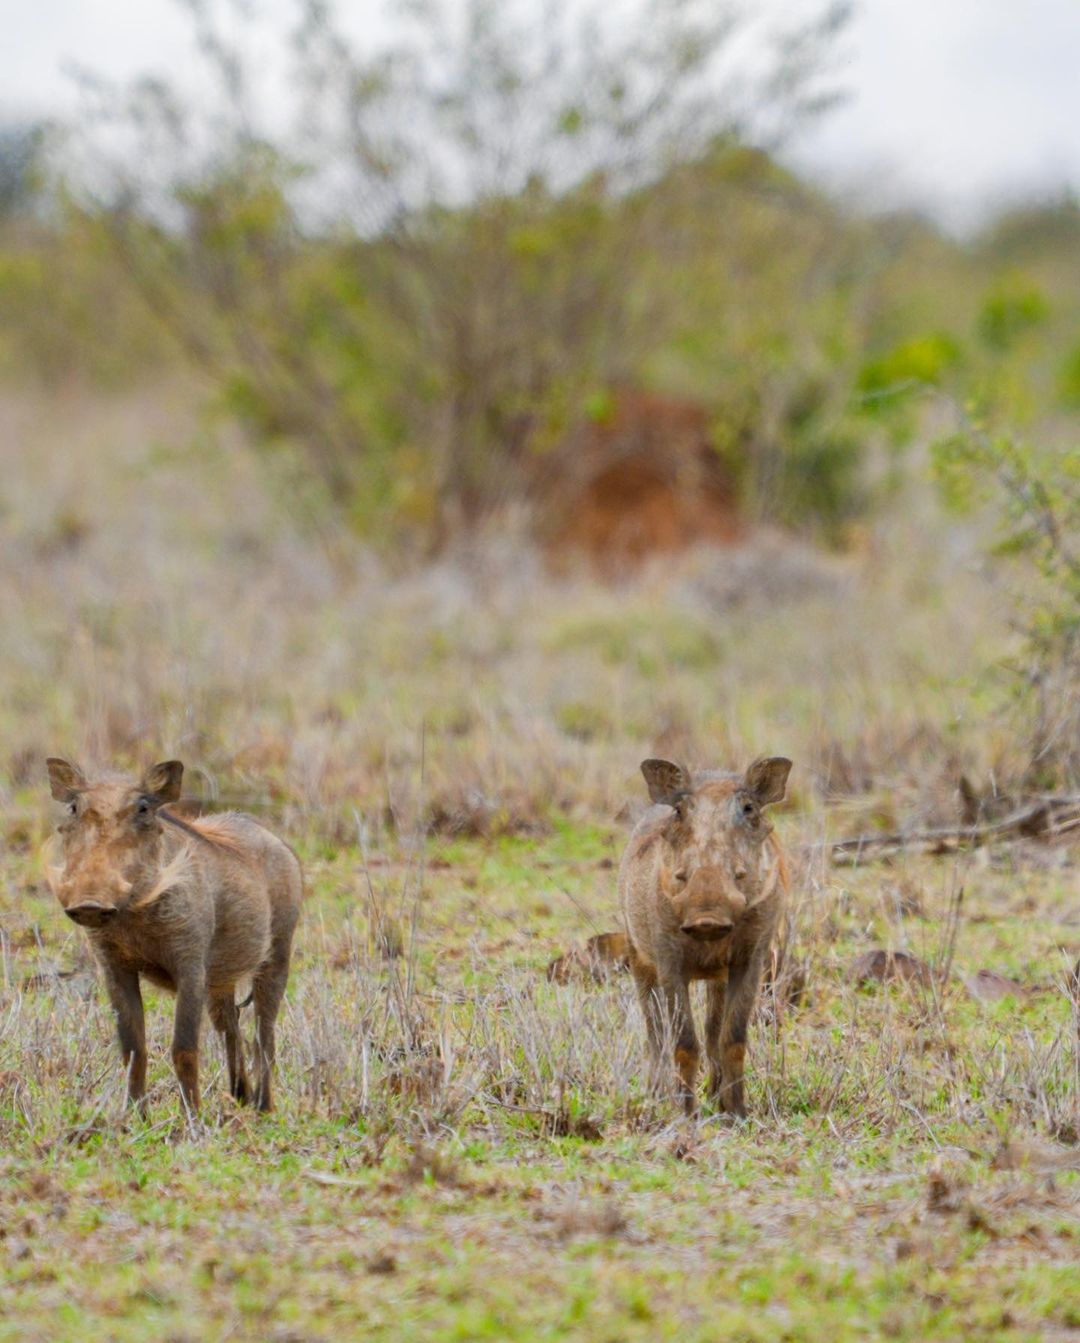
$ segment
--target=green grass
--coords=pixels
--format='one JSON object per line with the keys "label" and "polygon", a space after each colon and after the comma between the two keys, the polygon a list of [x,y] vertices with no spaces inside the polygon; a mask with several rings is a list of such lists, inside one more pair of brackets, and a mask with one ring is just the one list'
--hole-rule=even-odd
{"label": "green grass", "polygon": [[[1071,892],[1056,872],[978,873],[957,944],[955,976],[939,997],[908,988],[851,989],[844,972],[859,948],[880,942],[938,955],[951,863],[916,858],[830,875],[824,888],[796,903],[791,953],[807,966],[808,993],[777,1025],[768,1009],[752,1040],[750,1121],[733,1129],[707,1113],[695,1126],[640,1091],[640,1027],[626,982],[557,988],[543,981],[545,960],[580,934],[612,924],[614,830],[558,824],[546,838],[429,843],[415,946],[416,988],[406,1013],[421,1039],[407,1048],[391,985],[407,958],[386,962],[373,950],[360,856],[353,848],[308,856],[311,885],[282,1035],[278,1113],[264,1119],[236,1107],[223,1092],[220,1050],[211,1036],[204,1120],[197,1131],[183,1124],[166,1058],[170,1000],[151,998],[153,1112],[147,1124],[124,1115],[107,1010],[63,986],[20,991],[22,981],[46,961],[73,962],[81,946],[44,893],[26,894],[24,861],[7,858],[0,913],[8,940],[0,1049],[0,1260],[4,1305],[0,1339],[240,1338],[613,1339],[1027,1338],[1074,1328],[1080,1175],[992,1168],[1002,1139],[1020,1137],[1054,1151],[1076,1107],[1070,1004],[1054,986],[1056,945],[1071,935]],[[987,1005],[970,1000],[959,981],[983,964],[1018,974],[1043,991]],[[371,868],[376,897],[392,910],[419,878],[418,860],[401,853],[402,868]],[[560,1108],[594,1123],[594,1138],[546,1137],[542,1113]],[[922,915],[898,918],[887,890],[899,878],[922,895]],[[370,1044],[366,1101],[358,1075],[361,1035]]]}

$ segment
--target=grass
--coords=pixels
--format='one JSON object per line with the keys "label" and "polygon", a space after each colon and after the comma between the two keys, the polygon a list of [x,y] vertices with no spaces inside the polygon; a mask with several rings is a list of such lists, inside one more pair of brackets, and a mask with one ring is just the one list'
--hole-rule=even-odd
{"label": "grass", "polygon": [[[7,441],[38,445],[4,461],[0,556],[18,580],[0,589],[0,801],[0,1338],[25,1339],[841,1339],[1068,1338],[1080,1329],[1074,1282],[1080,1224],[1080,1036],[1064,980],[1080,952],[1074,849],[1028,842],[948,858],[909,853],[859,868],[827,864],[819,843],[830,834],[956,820],[955,777],[1009,779],[1013,748],[978,674],[1007,638],[956,534],[935,549],[936,519],[882,524],[867,555],[825,566],[796,600],[771,589],[760,566],[744,599],[711,605],[726,560],[702,555],[662,566],[619,590],[544,579],[511,551],[400,574],[285,507],[238,446],[197,425],[182,387],[143,403],[0,401]],[[39,853],[51,825],[40,760],[51,752],[123,764],[179,753],[196,796],[253,807],[300,848],[310,883],[281,1030],[276,1114],[259,1118],[228,1100],[218,1042],[208,1034],[204,1116],[196,1128],[182,1120],[168,1063],[171,1000],[149,994],[151,1113],[146,1123],[125,1114],[111,1021],[80,941],[43,885]],[[796,758],[792,799],[776,819],[797,871],[784,964],[806,981],[799,1000],[766,994],[750,1040],[750,1121],[732,1128],[707,1111],[695,1125],[642,1089],[642,1031],[629,982],[548,984],[543,970],[553,955],[615,922],[613,865],[642,790],[636,762],[657,750],[724,763],[781,750]],[[944,982],[857,987],[849,975],[857,954],[880,945],[953,967]],[[1016,979],[1017,993],[987,1003],[964,986],[982,968]]]}
{"label": "grass", "polygon": [[[126,1119],[106,1006],[69,980],[22,991],[23,978],[46,963],[77,964],[81,945],[43,894],[25,895],[18,870],[7,880],[5,978],[0,1073],[0,1123],[3,1127],[5,1328],[13,1338],[322,1337],[362,1328],[367,1336],[450,1338],[711,1338],[1028,1337],[1074,1325],[1080,1175],[1038,1165],[1076,1140],[1076,1023],[1060,983],[1061,945],[1078,950],[1070,891],[1058,872],[988,870],[966,874],[972,893],[946,988],[852,988],[845,973],[858,949],[880,943],[940,956],[952,866],[914,857],[891,869],[834,873],[796,908],[791,953],[807,963],[807,997],[779,1020],[768,998],[751,1047],[751,1122],[732,1130],[708,1114],[695,1126],[641,1092],[639,1026],[627,982],[554,988],[542,976],[547,957],[585,930],[579,906],[601,924],[610,921],[614,833],[563,827],[549,838],[432,843],[416,940],[416,989],[402,992],[404,956],[388,960],[376,947],[356,849],[307,858],[312,882],[282,1034],[278,1112],[265,1120],[235,1107],[224,1092],[221,1054],[211,1039],[206,1111],[198,1131],[181,1122],[167,1059],[170,1001],[152,1000],[151,1121]],[[963,991],[962,977],[986,964],[1019,976],[1032,992],[984,1005]],[[374,868],[376,896],[397,909],[396,880]],[[898,880],[921,911],[899,916],[891,887]],[[994,1166],[1006,1141],[1033,1159]],[[548,1136],[551,1115],[571,1136]]]}

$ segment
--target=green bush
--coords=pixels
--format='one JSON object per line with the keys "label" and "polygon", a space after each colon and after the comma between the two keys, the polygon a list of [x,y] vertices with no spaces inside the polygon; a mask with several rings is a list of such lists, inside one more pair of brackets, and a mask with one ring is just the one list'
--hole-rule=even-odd
{"label": "green bush", "polygon": [[957,341],[946,332],[933,332],[902,342],[884,355],[863,365],[858,377],[857,389],[863,396],[865,408],[872,411],[875,402],[881,403],[917,388],[940,387],[961,362],[961,350]]}
{"label": "green bush", "polygon": [[1007,434],[991,435],[982,426],[970,425],[935,444],[934,462],[945,497],[952,507],[968,510],[979,502],[990,505],[998,519],[998,536],[993,553],[1018,568],[1021,579],[1013,594],[1012,622],[1022,635],[1020,654],[1006,665],[1012,707],[1027,747],[1026,783],[1039,788],[1080,785],[1080,451],[1034,447]]}
{"label": "green bush", "polygon": [[1080,410],[1080,343],[1070,350],[1060,365],[1057,382],[1059,399],[1064,407],[1072,411]]}
{"label": "green bush", "polygon": [[1035,286],[1014,277],[987,295],[980,310],[977,323],[978,334],[987,347],[996,353],[1003,353],[1010,350],[1020,337],[1043,324],[1049,313],[1049,305],[1043,293]]}
{"label": "green bush", "polygon": [[783,500],[783,513],[789,522],[815,525],[827,541],[842,540],[845,525],[863,513],[867,505],[868,495],[864,479],[864,442],[855,429],[841,427],[825,430],[794,441],[785,458],[780,488]]}

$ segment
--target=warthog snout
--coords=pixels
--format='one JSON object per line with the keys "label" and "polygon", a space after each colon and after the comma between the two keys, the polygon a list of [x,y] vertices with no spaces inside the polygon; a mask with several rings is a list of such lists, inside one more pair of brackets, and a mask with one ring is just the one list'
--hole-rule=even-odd
{"label": "warthog snout", "polygon": [[682,924],[681,931],[692,938],[699,941],[717,941],[727,936],[732,931],[734,924],[730,921],[706,915],[691,920]]}
{"label": "warthog snout", "polygon": [[68,917],[81,926],[91,928],[100,928],[108,922],[119,912],[116,906],[103,904],[95,901],[85,901],[68,907],[65,911]]}

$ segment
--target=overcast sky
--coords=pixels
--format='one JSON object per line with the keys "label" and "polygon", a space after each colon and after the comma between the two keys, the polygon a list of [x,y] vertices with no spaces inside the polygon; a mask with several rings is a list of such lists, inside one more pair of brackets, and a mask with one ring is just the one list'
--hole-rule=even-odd
{"label": "overcast sky", "polygon": [[[1019,194],[1080,187],[1080,0],[857,0],[856,16],[845,38],[841,82],[850,95],[845,105],[803,136],[792,152],[799,163],[838,187],[852,187],[877,204],[913,203],[929,208],[953,226],[971,223],[986,206]],[[74,63],[117,78],[151,70],[171,71],[191,53],[190,21],[175,0],[25,0],[8,8],[0,57],[0,117],[70,112],[76,101],[68,70]],[[379,0],[355,0],[338,6],[354,30],[371,26]],[[289,12],[288,0],[263,0],[273,11]]]}

